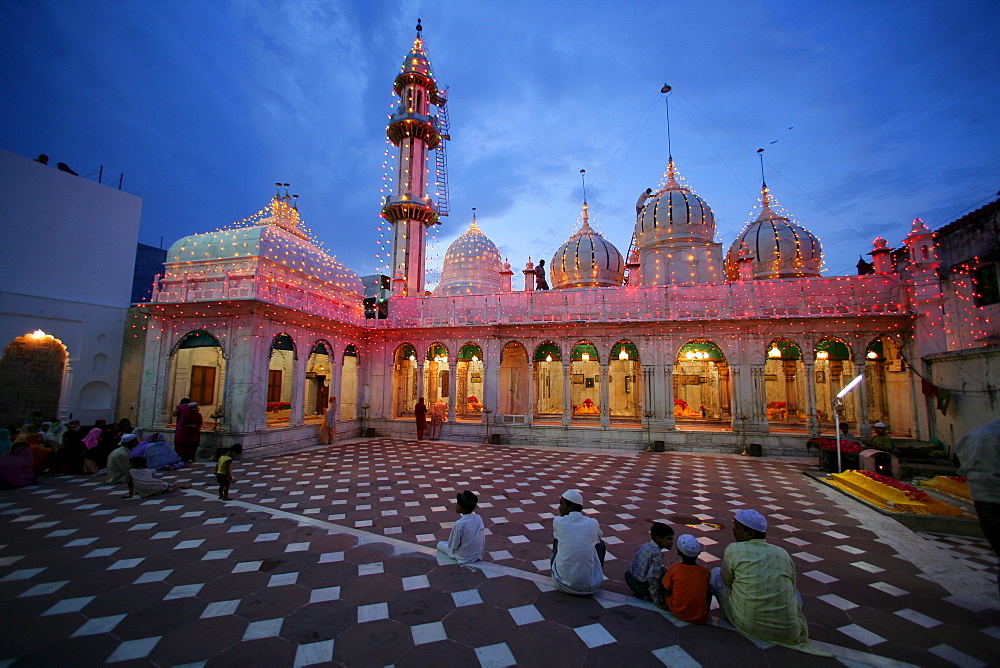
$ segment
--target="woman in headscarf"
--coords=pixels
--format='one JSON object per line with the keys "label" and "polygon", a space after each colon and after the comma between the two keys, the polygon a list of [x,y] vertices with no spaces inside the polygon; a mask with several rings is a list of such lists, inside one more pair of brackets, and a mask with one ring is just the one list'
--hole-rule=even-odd
{"label": "woman in headscarf", "polygon": [[328,444],[332,443],[335,437],[337,429],[337,396],[330,397],[329,406],[324,414],[323,423],[320,432],[320,443],[324,444]]}
{"label": "woman in headscarf", "polygon": [[174,446],[178,453],[181,452],[181,444],[184,428],[184,419],[189,410],[190,399],[185,396],[175,408],[173,413],[175,418]]}
{"label": "woman in headscarf", "polygon": [[10,449],[12,443],[9,429],[5,428],[0,428],[0,455],[6,454]]}
{"label": "woman in headscarf", "polygon": [[170,467],[179,467],[184,462],[171,445],[165,439],[162,433],[157,432],[151,435],[151,439],[146,446],[144,453],[147,467],[152,469],[159,470]]}
{"label": "woman in headscarf", "polygon": [[181,426],[179,441],[175,440],[178,453],[186,463],[195,461],[200,443],[200,436],[203,419],[197,403],[191,401],[183,417],[179,419]]}
{"label": "woman in headscarf", "polygon": [[106,420],[97,420],[92,428],[91,428],[83,439],[83,443],[86,449],[83,454],[83,471],[86,473],[98,473],[102,466],[98,464],[101,457],[101,453],[99,447],[103,430],[106,424]]}
{"label": "woman in headscarf", "polygon": [[13,443],[9,452],[0,456],[0,489],[8,489],[26,486],[33,483],[35,479],[32,468],[32,456],[31,449],[25,441]]}

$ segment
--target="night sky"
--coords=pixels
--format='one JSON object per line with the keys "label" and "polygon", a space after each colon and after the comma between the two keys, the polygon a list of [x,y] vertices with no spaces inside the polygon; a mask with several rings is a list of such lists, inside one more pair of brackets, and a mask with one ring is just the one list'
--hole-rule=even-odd
{"label": "night sky", "polygon": [[591,223],[625,254],[630,243],[636,196],[659,182],[668,158],[662,85],[671,85],[672,152],[682,177],[716,212],[717,238],[726,250],[757,206],[761,179],[757,148],[764,148],[766,182],[788,213],[822,240],[828,274],[849,274],[878,234],[897,247],[916,216],[934,229],[995,198],[1000,179],[1000,2],[420,2],[251,2],[0,0],[0,148],[31,158],[42,152],[94,181],[104,165],[104,182],[144,198],[140,242],[167,247],[184,235],[214,230],[250,216],[268,203],[276,181],[290,182],[305,223],[340,260],[362,275],[375,272],[387,117],[395,75],[411,45],[418,16],[439,86],[449,86],[451,215],[437,228],[438,256],[468,225],[475,206],[481,227],[518,270],[528,258],[549,257],[576,228],[582,197],[579,169],[587,169]]}

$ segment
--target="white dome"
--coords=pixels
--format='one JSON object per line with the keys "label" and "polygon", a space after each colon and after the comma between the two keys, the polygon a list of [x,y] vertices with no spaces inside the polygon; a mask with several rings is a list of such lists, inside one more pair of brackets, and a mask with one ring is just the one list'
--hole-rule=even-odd
{"label": "white dome", "polygon": [[550,278],[553,289],[589,287],[621,286],[624,279],[624,262],[621,253],[598,233],[590,227],[588,207],[584,202],[583,211],[583,221],[579,230],[574,234],[557,250],[552,259],[550,267]]}
{"label": "white dome", "polygon": [[435,296],[444,295],[489,294],[500,292],[503,266],[498,248],[479,228],[474,218],[469,229],[461,235],[448,247],[443,261],[441,279],[434,292]]}
{"label": "white dome", "polygon": [[665,180],[640,212],[635,225],[635,246],[640,250],[653,247],[669,241],[712,241],[715,233],[715,223],[714,214],[706,202],[684,185],[678,182],[673,160],[670,158]]}
{"label": "white dome", "polygon": [[276,196],[265,209],[249,219],[250,225],[184,237],[171,245],[165,262],[168,275],[200,274],[214,269],[213,265],[255,258],[267,260],[293,271],[300,272],[311,278],[332,284],[360,296],[364,293],[362,282],[356,274],[311,241],[301,229],[298,211],[286,201]]}
{"label": "white dome", "polygon": [[819,276],[822,264],[821,245],[815,236],[802,226],[775,212],[772,208],[772,198],[765,184],[762,190],[762,208],[756,220],[745,228],[729,248],[725,261],[727,277],[731,280],[739,280],[738,260],[744,243],[752,257],[753,277],[757,279],[768,279]]}

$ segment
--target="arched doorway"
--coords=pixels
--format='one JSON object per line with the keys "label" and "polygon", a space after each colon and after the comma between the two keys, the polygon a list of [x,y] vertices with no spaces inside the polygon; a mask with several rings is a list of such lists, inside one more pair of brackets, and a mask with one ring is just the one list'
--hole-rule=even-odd
{"label": "arched doorway", "polygon": [[482,350],[477,344],[470,342],[462,346],[459,351],[456,369],[457,382],[456,413],[456,419],[481,420],[483,405],[484,375],[485,375]]}
{"label": "arched doorway", "polygon": [[589,341],[580,341],[572,348],[570,369],[571,379],[571,410],[574,418],[599,418],[601,409],[600,392],[600,386],[601,380],[599,355],[595,345]]}
{"label": "arched doorway", "polygon": [[533,359],[535,390],[535,415],[543,418],[549,416],[561,416],[563,411],[563,368],[560,348],[555,342],[547,341],[537,346]]}
{"label": "arched doorway", "polygon": [[185,397],[199,404],[200,410],[206,421],[213,415],[221,415],[220,409],[225,405],[222,393],[225,383],[226,359],[220,343],[215,336],[204,330],[194,330],[183,336],[175,348],[171,356],[171,390],[169,396],[168,406],[164,407],[168,416],[172,416],[173,408]]}
{"label": "arched doorway", "polygon": [[446,346],[440,343],[434,343],[427,350],[424,367],[424,384],[425,402],[429,408],[441,398],[447,403],[450,403],[449,392],[450,388],[449,365],[449,352]]}
{"label": "arched doorway", "polygon": [[306,365],[305,384],[305,403],[307,415],[322,415],[329,405],[330,389],[334,365],[334,360],[330,344],[324,340],[320,340],[313,345]]}
{"label": "arched doorway", "polygon": [[[836,337],[828,337],[817,343],[815,350],[815,378],[817,413],[820,422],[833,422],[833,403],[837,394],[855,375],[850,349],[844,341]],[[843,403],[844,407],[840,417],[841,421],[848,422],[854,429],[858,417],[857,406],[857,391],[845,397]]]}
{"label": "arched doorway", "polygon": [[291,410],[292,385],[294,381],[294,373],[296,354],[294,342],[286,332],[274,336],[270,350],[270,356],[267,383],[267,420],[269,426],[288,423]]}
{"label": "arched doorway", "polygon": [[529,402],[529,372],[527,352],[523,344],[516,341],[512,341],[505,344],[501,352],[501,360],[499,372],[499,415],[528,415],[530,409]]}
{"label": "arched doorway", "polygon": [[58,417],[61,391],[68,358],[67,350],[60,340],[37,329],[32,333],[17,337],[5,347],[0,364],[0,425],[20,425],[25,419],[37,412],[43,421]]}
{"label": "arched doorway", "polygon": [[898,433],[908,433],[912,414],[909,390],[909,377],[903,357],[901,346],[892,336],[881,336],[870,344],[866,349],[865,362],[865,378],[867,398],[867,412],[869,424],[882,422]]}
{"label": "arched doorway", "polygon": [[779,422],[796,423],[805,415],[799,411],[805,408],[805,391],[801,348],[789,338],[780,337],[772,340],[767,346],[764,374],[767,417],[769,422]]}
{"label": "arched doorway", "polygon": [[684,344],[678,351],[673,378],[674,392],[674,412],[675,418],[682,421],[717,420],[727,421],[731,419],[731,387],[728,363],[720,347],[709,339],[694,339]]}
{"label": "arched doorway", "polygon": [[342,360],[341,383],[338,411],[340,420],[352,420],[357,418],[358,384],[358,355],[357,348],[351,344],[345,347]]}
{"label": "arched doorway", "polygon": [[415,347],[411,344],[406,343],[399,346],[394,354],[393,377],[393,406],[392,417],[400,417],[413,414],[413,409],[417,401],[417,360]]}
{"label": "arched doorway", "polygon": [[641,419],[643,410],[642,401],[642,374],[638,350],[632,342],[627,340],[623,340],[615,343],[611,350],[609,364],[609,400],[610,416]]}

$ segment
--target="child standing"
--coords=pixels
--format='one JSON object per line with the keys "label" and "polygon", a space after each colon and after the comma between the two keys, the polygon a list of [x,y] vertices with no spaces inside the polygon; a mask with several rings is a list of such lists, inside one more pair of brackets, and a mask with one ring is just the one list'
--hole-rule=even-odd
{"label": "child standing", "polygon": [[437,543],[437,549],[460,563],[467,563],[481,560],[485,547],[485,533],[483,519],[474,512],[478,502],[478,498],[472,491],[465,491],[457,495],[455,510],[461,517],[452,528],[449,541]]}
{"label": "child standing", "polygon": [[229,448],[226,453],[220,456],[217,463],[216,472],[216,477],[219,484],[219,500],[230,500],[229,495],[229,491],[232,480],[232,473],[233,455],[238,455],[242,453],[242,446],[239,442]]}
{"label": "child standing", "polygon": [[625,581],[638,598],[650,600],[658,604],[662,602],[662,596],[660,592],[660,582],[663,575],[663,564],[661,550],[669,550],[673,547],[674,531],[670,526],[662,523],[654,522],[650,530],[651,540],[641,546],[637,551],[625,576]]}
{"label": "child standing", "polygon": [[679,619],[687,622],[701,624],[705,623],[710,609],[711,590],[709,585],[710,571],[704,566],[696,562],[702,548],[695,536],[686,534],[677,537],[677,549],[682,561],[670,565],[663,577],[662,584],[666,603],[665,607]]}

